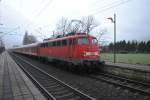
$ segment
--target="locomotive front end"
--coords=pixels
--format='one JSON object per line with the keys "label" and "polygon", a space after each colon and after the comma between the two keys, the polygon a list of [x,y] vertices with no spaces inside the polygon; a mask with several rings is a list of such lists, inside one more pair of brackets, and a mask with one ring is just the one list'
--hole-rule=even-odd
{"label": "locomotive front end", "polygon": [[81,61],[83,65],[89,65],[87,66],[95,65],[99,64],[100,56],[100,50],[98,44],[98,42],[96,38],[92,36],[85,36],[87,37],[82,37],[78,38],[78,42],[77,40],[78,44],[78,57]]}

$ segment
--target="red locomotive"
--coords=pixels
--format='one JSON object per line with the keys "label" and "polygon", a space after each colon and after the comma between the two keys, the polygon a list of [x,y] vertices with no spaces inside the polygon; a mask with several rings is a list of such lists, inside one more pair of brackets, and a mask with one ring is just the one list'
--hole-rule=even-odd
{"label": "red locomotive", "polygon": [[98,46],[97,42],[98,42],[96,38],[92,36],[85,33],[74,33],[76,34],[67,35],[62,37],[58,37],[56,38],[47,40],[40,43],[36,43],[23,46],[22,47],[14,48],[13,51],[18,53],[35,56],[41,58],[45,58],[49,60],[50,61],[59,61],[66,62],[70,65],[89,65],[87,66],[94,65],[92,66],[99,64],[100,54],[99,46]]}

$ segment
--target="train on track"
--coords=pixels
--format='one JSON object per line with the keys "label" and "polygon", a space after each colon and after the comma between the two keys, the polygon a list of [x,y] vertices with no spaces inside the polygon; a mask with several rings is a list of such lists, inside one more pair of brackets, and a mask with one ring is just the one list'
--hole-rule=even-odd
{"label": "train on track", "polygon": [[48,61],[55,62],[64,62],[65,64],[72,65],[76,65],[93,67],[97,66],[100,62],[100,49],[98,45],[98,41],[95,37],[85,33],[70,33],[65,36],[47,39],[48,40],[39,43],[35,43],[27,45],[25,45],[21,47],[17,47],[12,49],[13,52],[23,54],[33,56],[42,59],[47,59]]}

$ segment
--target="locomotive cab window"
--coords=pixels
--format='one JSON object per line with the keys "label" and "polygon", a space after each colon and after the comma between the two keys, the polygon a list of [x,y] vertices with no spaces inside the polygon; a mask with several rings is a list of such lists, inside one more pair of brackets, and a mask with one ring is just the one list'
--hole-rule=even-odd
{"label": "locomotive cab window", "polygon": [[98,44],[98,40],[95,38],[92,39],[92,44],[98,45],[96,44]]}
{"label": "locomotive cab window", "polygon": [[78,40],[78,44],[89,44],[89,42],[87,38],[79,38]]}

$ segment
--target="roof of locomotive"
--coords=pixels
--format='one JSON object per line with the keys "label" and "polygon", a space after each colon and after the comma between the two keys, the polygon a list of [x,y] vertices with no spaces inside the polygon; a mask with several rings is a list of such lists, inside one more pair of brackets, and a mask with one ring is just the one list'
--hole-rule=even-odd
{"label": "roof of locomotive", "polygon": [[73,35],[63,37],[57,38],[56,38],[49,40],[41,42],[42,43],[50,42],[54,41],[67,39],[71,38],[75,38],[86,37],[93,37],[93,38],[95,37],[87,34],[83,34],[75,35],[77,34]]}
{"label": "roof of locomotive", "polygon": [[48,40],[41,42],[29,44],[20,46],[21,47],[12,48],[14,49],[25,48],[32,47],[36,47],[43,43],[51,42],[54,41],[67,39],[71,38],[75,38],[86,37],[91,37],[95,38],[95,37],[85,33],[86,34],[78,34],[66,36],[58,38],[53,38],[55,39]]}

